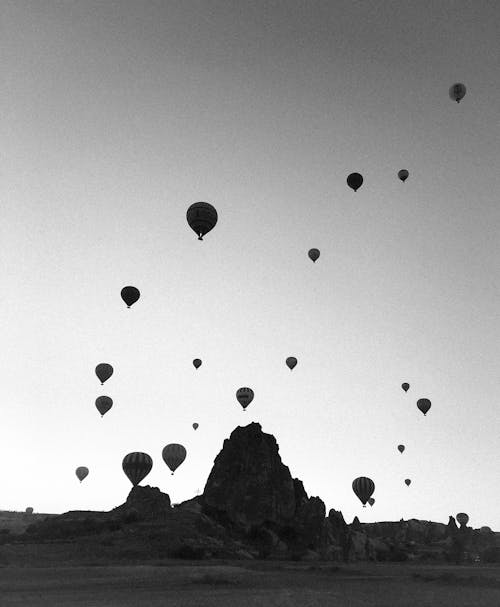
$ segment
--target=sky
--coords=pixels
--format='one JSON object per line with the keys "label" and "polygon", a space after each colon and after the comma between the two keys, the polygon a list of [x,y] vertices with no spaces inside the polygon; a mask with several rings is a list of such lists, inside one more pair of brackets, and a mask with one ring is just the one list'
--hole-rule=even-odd
{"label": "sky", "polygon": [[[471,526],[499,529],[499,279],[500,103],[498,93],[500,10],[496,1],[335,1],[287,2],[3,0],[0,7],[0,266],[2,270],[2,416],[0,448],[0,509],[52,512],[110,509],[124,502],[131,486],[120,465],[129,451],[149,452],[155,465],[143,483],[160,487],[176,504],[202,491],[215,458],[234,428],[255,421],[277,438],[282,459],[311,495],[319,495],[327,506],[366,522],[415,518],[445,522],[459,511],[468,512]],[[186,221],[186,208],[202,199],[218,209],[218,224],[200,243]],[[358,475],[374,479],[376,504],[363,510],[350,485]],[[188,457],[173,477],[160,456],[164,445],[174,442],[185,445]],[[140,288],[141,299],[128,310],[119,295],[125,284]],[[249,385],[256,395],[245,413],[236,401],[235,391]],[[114,375],[102,387],[93,370],[100,361],[114,365]],[[102,419],[93,404],[100,394],[113,397],[114,406]],[[454,82],[464,82],[468,93],[459,105],[449,98],[448,89]],[[362,172],[364,185],[355,193],[345,185],[348,173]],[[433,406],[425,418],[415,405],[418,398],[429,398]],[[80,485],[73,471],[86,465],[91,473]],[[314,265],[306,254],[314,246],[322,252]],[[289,355],[299,359],[293,372],[284,363]],[[396,176],[402,167],[411,173],[404,184]],[[198,356],[204,364],[196,371],[191,361]]]}

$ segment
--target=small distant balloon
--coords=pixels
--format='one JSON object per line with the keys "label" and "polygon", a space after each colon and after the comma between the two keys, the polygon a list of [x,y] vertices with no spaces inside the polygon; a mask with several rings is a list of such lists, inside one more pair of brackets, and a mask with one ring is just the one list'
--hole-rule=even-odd
{"label": "small distant balloon", "polygon": [[196,430],[198,429],[199,425],[199,424],[195,422],[195,423],[192,424],[193,429]]}
{"label": "small distant balloon", "polygon": [[95,405],[101,415],[102,418],[106,412],[110,410],[113,404],[113,401],[111,397],[107,396],[100,396],[95,400]]}
{"label": "small distant balloon", "polygon": [[125,286],[121,291],[121,296],[123,300],[126,304],[129,309],[135,302],[137,302],[140,297],[140,291],[136,287],[132,286]]}
{"label": "small distant balloon", "polygon": [[81,482],[87,477],[89,473],[89,469],[87,467],[81,466],[76,468],[75,473],[77,477],[80,481]]}
{"label": "small distant balloon", "polygon": [[134,487],[136,486],[148,475],[152,468],[153,464],[153,460],[148,454],[141,452],[132,452],[125,456],[122,462],[122,469]]}
{"label": "small distant balloon", "polygon": [[186,216],[189,225],[198,236],[198,240],[203,240],[203,236],[215,227],[218,217],[216,209],[210,204],[205,202],[196,202],[189,207],[187,211]]}
{"label": "small distant balloon", "polygon": [[315,248],[313,248],[308,251],[308,255],[310,259],[314,262],[320,257],[320,253],[319,249]]}
{"label": "small distant balloon", "polygon": [[101,385],[111,377],[113,373],[113,368],[110,364],[106,363],[100,363],[95,367],[95,372],[98,378],[101,382]]}
{"label": "small distant balloon", "polygon": [[33,507],[27,507],[25,511],[26,513],[26,514],[30,515],[33,514],[34,510]]}
{"label": "small distant balloon", "polygon": [[245,410],[247,406],[251,403],[254,397],[254,393],[252,389],[247,387],[243,387],[238,389],[236,393],[236,397],[241,406]]}
{"label": "small distant balloon", "polygon": [[425,416],[431,407],[431,401],[426,398],[422,398],[417,401],[417,406],[418,408],[424,415]]}
{"label": "small distant balloon", "polygon": [[469,516],[465,513],[461,512],[463,513],[459,513],[456,515],[456,519],[460,525],[467,525],[467,524],[469,521]]}
{"label": "small distant balloon", "polygon": [[409,174],[408,170],[404,169],[403,169],[399,171],[398,174],[399,179],[403,182],[408,178]]}
{"label": "small distant balloon", "polygon": [[490,534],[492,533],[492,529],[488,526],[482,526],[480,529],[480,533],[483,534]]}
{"label": "small distant balloon", "polygon": [[404,481],[407,486],[410,486],[411,482],[411,479],[405,479],[405,481]]}
{"label": "small distant balloon", "polygon": [[358,477],[353,481],[352,486],[353,491],[363,504],[363,507],[366,507],[366,504],[374,492],[375,490],[375,485],[373,481],[367,477]]}
{"label": "small distant balloon", "polygon": [[405,446],[401,444],[397,447],[399,451],[402,454],[404,452],[405,448]]}
{"label": "small distant balloon", "polygon": [[197,370],[202,364],[202,363],[201,359],[197,358],[196,358],[192,361],[194,366]]}
{"label": "small distant balloon", "polygon": [[463,99],[466,93],[466,87],[464,84],[460,83],[455,83],[450,87],[449,92],[450,98],[458,103]]}
{"label": "small distant balloon", "polygon": [[179,444],[169,444],[163,448],[162,455],[165,462],[173,474],[178,467],[182,464],[185,459],[187,454],[186,450],[184,446]]}
{"label": "small distant balloon", "polygon": [[351,173],[347,178],[347,182],[348,186],[356,192],[361,186],[363,182],[363,178],[361,174],[357,173]]}
{"label": "small distant balloon", "polygon": [[401,386],[404,391],[407,392],[409,390],[410,386],[410,384],[406,382],[404,382]]}
{"label": "small distant balloon", "polygon": [[373,506],[375,502],[375,498],[371,497],[368,500],[369,505],[372,506]]}
{"label": "small distant balloon", "polygon": [[291,371],[297,364],[297,359],[294,357],[288,357],[286,360],[286,364],[289,368]]}

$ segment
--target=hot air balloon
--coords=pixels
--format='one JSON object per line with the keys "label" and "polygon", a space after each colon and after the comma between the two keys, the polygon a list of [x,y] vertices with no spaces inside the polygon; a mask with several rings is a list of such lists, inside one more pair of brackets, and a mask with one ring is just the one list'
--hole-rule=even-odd
{"label": "hot air balloon", "polygon": [[288,357],[286,360],[286,364],[289,368],[291,371],[297,364],[297,359],[294,357]]}
{"label": "hot air balloon", "polygon": [[122,462],[122,467],[124,472],[134,487],[136,486],[148,475],[152,468],[153,462],[152,458],[148,454],[141,452],[132,452],[125,456]]}
{"label": "hot air balloon", "polygon": [[75,473],[77,477],[80,481],[81,482],[87,477],[89,473],[89,469],[87,467],[81,466],[76,468]]}
{"label": "hot air balloon", "polygon": [[397,447],[399,451],[402,454],[404,452],[405,448],[405,446],[401,444]]}
{"label": "hot air balloon", "polygon": [[404,382],[401,386],[404,391],[407,392],[409,390],[410,386],[410,384],[406,382]]}
{"label": "hot air balloon", "polygon": [[369,505],[372,506],[374,505],[375,501],[376,500],[372,497],[371,496],[368,500]]}
{"label": "hot air balloon", "polygon": [[492,529],[488,526],[482,526],[480,529],[480,533],[484,535],[487,535],[492,533]]}
{"label": "hot air balloon", "polygon": [[426,398],[422,398],[417,401],[417,406],[418,408],[424,415],[425,416],[431,407],[431,401]]}
{"label": "hot air balloon", "polygon": [[180,466],[185,459],[187,454],[186,450],[184,446],[179,444],[169,444],[163,448],[162,455],[163,459],[173,474],[176,469]]}
{"label": "hot air balloon", "polygon": [[140,297],[140,291],[136,287],[130,286],[125,286],[121,291],[121,296],[123,300],[126,304],[129,309]]}
{"label": "hot air balloon", "polygon": [[353,481],[352,486],[354,492],[358,498],[359,498],[365,508],[368,500],[373,494],[375,489],[375,485],[373,481],[369,478],[365,477],[358,477]]}
{"label": "hot air balloon", "polygon": [[27,507],[25,511],[27,515],[32,515],[34,510],[33,507]]}
{"label": "hot air balloon", "polygon": [[189,207],[187,211],[186,216],[189,225],[198,236],[198,240],[203,240],[203,236],[213,229],[217,222],[218,218],[217,211],[211,204],[204,202],[196,202]]}
{"label": "hot air balloon", "polygon": [[201,359],[196,358],[192,361],[194,366],[197,370],[202,364],[202,363]]}
{"label": "hot air balloon", "polygon": [[100,396],[95,400],[95,405],[101,415],[102,418],[106,412],[110,410],[113,404],[113,399],[108,396]]}
{"label": "hot air balloon", "polygon": [[458,103],[462,100],[466,93],[466,87],[464,84],[460,83],[455,83],[450,87],[449,92],[450,98]]}
{"label": "hot air balloon", "polygon": [[193,429],[196,430],[198,429],[199,425],[199,424],[195,422],[195,423],[192,424]]}
{"label": "hot air balloon", "polygon": [[247,387],[243,387],[238,389],[236,393],[236,397],[241,406],[245,410],[247,406],[251,403],[254,397],[254,393],[252,389]]}
{"label": "hot air balloon", "polygon": [[363,178],[361,174],[357,173],[351,173],[347,178],[347,182],[348,186],[354,190],[356,192],[362,184],[363,182]]}
{"label": "hot air balloon", "polygon": [[313,248],[308,251],[308,255],[310,259],[314,262],[320,257],[320,253],[319,249],[315,248]]}
{"label": "hot air balloon", "polygon": [[409,174],[408,170],[404,169],[403,169],[399,171],[398,174],[399,179],[403,182],[408,178]]}
{"label": "hot air balloon", "polygon": [[410,486],[411,482],[411,479],[405,479],[405,481],[404,481],[407,486]]}
{"label": "hot air balloon", "polygon": [[103,385],[105,381],[111,377],[113,373],[113,368],[110,364],[106,363],[100,363],[95,367],[95,372],[98,378],[101,382],[101,385]]}
{"label": "hot air balloon", "polygon": [[465,513],[461,512],[463,513],[459,513],[456,515],[456,519],[461,526],[466,526],[469,521],[469,516]]}

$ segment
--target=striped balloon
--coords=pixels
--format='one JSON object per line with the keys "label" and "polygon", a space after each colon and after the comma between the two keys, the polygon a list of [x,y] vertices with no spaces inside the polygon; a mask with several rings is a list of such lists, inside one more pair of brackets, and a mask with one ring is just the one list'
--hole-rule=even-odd
{"label": "striped balloon", "polygon": [[184,446],[180,444],[169,444],[165,446],[162,452],[162,456],[165,462],[173,474],[176,469],[182,464],[185,459],[187,454],[186,450]]}
{"label": "striped balloon", "polygon": [[461,512],[456,515],[456,519],[460,525],[467,525],[467,524],[469,521],[469,516],[465,513]]}
{"label": "striped balloon", "polygon": [[241,406],[245,410],[247,406],[251,403],[254,397],[254,393],[252,389],[247,387],[243,387],[238,389],[236,393],[236,397]]}
{"label": "striped balloon", "polygon": [[187,211],[186,216],[189,225],[198,236],[198,240],[203,240],[203,236],[213,229],[217,222],[218,218],[217,211],[211,204],[204,202],[196,202],[189,207]]}
{"label": "striped balloon", "polygon": [[373,481],[367,477],[358,477],[353,481],[352,486],[354,492],[363,504],[363,507],[366,507],[366,504],[374,492],[375,490],[375,485]]}
{"label": "striped balloon", "polygon": [[122,462],[122,467],[124,472],[135,488],[147,475],[148,475],[152,468],[153,462],[152,458],[148,454],[141,452],[132,452],[125,456]]}

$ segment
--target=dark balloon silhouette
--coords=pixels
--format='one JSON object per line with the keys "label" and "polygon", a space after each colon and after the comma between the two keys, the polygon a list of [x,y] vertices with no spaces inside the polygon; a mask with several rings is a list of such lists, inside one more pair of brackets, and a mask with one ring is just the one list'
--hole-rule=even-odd
{"label": "dark balloon silhouette", "polygon": [[203,240],[203,236],[213,229],[217,222],[218,218],[217,211],[211,204],[204,202],[196,202],[189,207],[187,211],[186,216],[189,225],[198,236],[198,240]]}
{"label": "dark balloon silhouette", "polygon": [[152,468],[153,462],[152,458],[148,454],[141,452],[132,452],[125,456],[122,462],[122,469],[134,487],[136,486],[148,475]]}
{"label": "dark balloon silhouette", "polygon": [[95,405],[102,417],[104,416],[104,414],[110,410],[113,404],[113,399],[108,396],[100,396],[95,400]]}
{"label": "dark balloon silhouette", "polygon": [[251,403],[254,397],[254,393],[252,389],[247,387],[243,387],[238,389],[236,393],[236,397],[241,406],[245,410],[247,406]]}
{"label": "dark balloon silhouette", "polygon": [[426,398],[422,398],[417,401],[417,406],[418,408],[424,415],[425,416],[431,407],[431,401]]}
{"label": "dark balloon silhouette", "polygon": [[398,449],[401,454],[405,451],[405,446],[401,444],[397,446]]}
{"label": "dark balloon silhouette", "polygon": [[197,358],[192,361],[195,368],[198,369],[202,364],[202,360]]}
{"label": "dark balloon silhouette", "polygon": [[402,389],[406,392],[409,390],[410,386],[410,384],[406,382],[401,385]]}
{"label": "dark balloon silhouette", "polygon": [[408,486],[410,486],[411,482],[411,480],[409,479],[405,479],[405,484]]}
{"label": "dark balloon silhouette", "polygon": [[455,83],[450,87],[449,92],[450,98],[458,103],[463,99],[465,95],[467,90],[465,85],[461,83]]}
{"label": "dark balloon silhouette", "polygon": [[129,309],[135,302],[137,302],[140,297],[140,291],[136,287],[130,286],[125,286],[121,291],[121,296],[123,300],[126,304]]}
{"label": "dark balloon silhouette", "polygon": [[372,497],[371,496],[368,500],[369,505],[372,506],[374,505],[375,501],[376,500]]}
{"label": "dark balloon silhouette", "polygon": [[195,422],[195,423],[192,424],[193,429],[196,430],[198,429],[199,425],[199,424]]}
{"label": "dark balloon silhouette", "polygon": [[352,488],[357,497],[359,498],[365,508],[367,502],[374,492],[375,488],[375,484],[370,478],[366,477],[359,477],[354,480],[352,484]]}
{"label": "dark balloon silhouette", "polygon": [[460,525],[467,525],[467,524],[469,521],[469,516],[465,513],[461,512],[463,513],[459,513],[456,515],[456,519]]}
{"label": "dark balloon silhouette", "polygon": [[95,372],[98,378],[101,382],[101,385],[111,377],[113,373],[113,368],[110,364],[106,363],[100,363],[95,367]]}
{"label": "dark balloon silhouette", "polygon": [[356,192],[361,186],[363,182],[363,178],[361,174],[357,173],[351,173],[347,178],[347,182],[348,186],[354,190]]}
{"label": "dark balloon silhouette", "polygon": [[317,248],[313,248],[308,251],[308,255],[310,259],[314,262],[320,257],[320,252]]}
{"label": "dark balloon silhouette", "polygon": [[409,174],[408,170],[404,169],[403,169],[399,171],[398,174],[399,179],[403,182],[408,178]]}
{"label": "dark balloon silhouette", "polygon": [[33,507],[27,507],[25,511],[26,513],[26,514],[30,515],[33,514],[34,510]]}
{"label": "dark balloon silhouette", "polygon": [[291,371],[297,364],[297,359],[294,357],[288,357],[286,360],[286,364],[289,368]]}
{"label": "dark balloon silhouette", "polygon": [[179,444],[169,444],[163,448],[162,452],[162,456],[164,461],[167,465],[171,471],[172,475],[173,475],[176,469],[182,464],[185,459],[187,454],[186,450],[184,446]]}
{"label": "dark balloon silhouette", "polygon": [[89,469],[87,467],[81,466],[76,468],[75,473],[80,482],[81,482],[87,477],[89,473]]}

